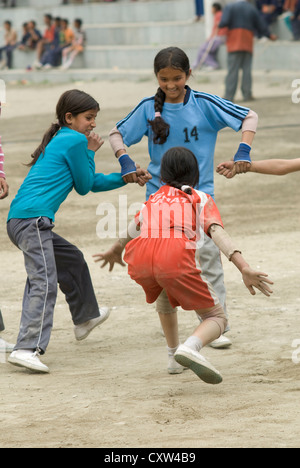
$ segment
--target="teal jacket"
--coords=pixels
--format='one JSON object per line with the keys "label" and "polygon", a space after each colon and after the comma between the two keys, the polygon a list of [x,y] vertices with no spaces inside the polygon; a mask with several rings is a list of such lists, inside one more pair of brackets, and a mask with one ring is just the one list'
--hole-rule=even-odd
{"label": "teal jacket", "polygon": [[83,196],[91,192],[99,192],[113,190],[125,185],[120,173],[114,173],[107,175],[95,172],[94,152],[88,149],[88,142],[86,136],[66,127],[62,127],[46,147],[44,154],[40,155],[39,159],[29,172],[11,205],[8,217],[8,221],[13,218],[23,219],[39,217],[47,217],[54,221],[55,215],[63,201],[74,188],[78,194]]}

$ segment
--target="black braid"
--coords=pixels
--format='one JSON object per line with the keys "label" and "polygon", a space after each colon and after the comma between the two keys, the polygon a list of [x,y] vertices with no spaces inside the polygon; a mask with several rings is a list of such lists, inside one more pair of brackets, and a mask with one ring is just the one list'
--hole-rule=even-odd
{"label": "black braid", "polygon": [[[155,117],[153,121],[147,120],[151,126],[153,133],[153,140],[155,144],[163,144],[166,142],[169,135],[170,125],[164,121],[163,117]],[[165,93],[159,87],[154,99],[154,106],[155,112],[163,113],[162,112],[165,100]]]}

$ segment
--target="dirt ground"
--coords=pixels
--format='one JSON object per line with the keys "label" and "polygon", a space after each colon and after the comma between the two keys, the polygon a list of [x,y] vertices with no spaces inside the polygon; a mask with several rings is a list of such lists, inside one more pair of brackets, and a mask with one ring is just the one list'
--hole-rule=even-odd
{"label": "dirt ground", "polygon": [[[133,202],[144,200],[144,189],[131,185],[117,191],[81,197],[72,192],[59,211],[56,221],[56,231],[83,250],[91,271],[99,304],[111,307],[110,319],[84,342],[76,343],[68,309],[61,292],[58,297],[51,343],[42,361],[50,367],[50,375],[36,375],[4,363],[0,363],[1,448],[14,447],[197,448],[210,447],[299,447],[300,424],[299,419],[300,365],[291,357],[300,355],[292,345],[300,341],[300,309],[299,286],[300,268],[299,225],[299,173],[280,178],[250,174],[229,181],[216,175],[216,199],[226,227],[251,265],[270,274],[275,283],[273,297],[269,299],[259,294],[252,298],[242,283],[239,272],[224,258],[231,331],[232,349],[222,351],[206,348],[203,352],[222,373],[225,382],[218,386],[207,386],[188,371],[176,376],[168,376],[166,348],[154,307],[146,304],[142,290],[130,280],[125,269],[119,266],[110,274],[93,262],[92,254],[105,251],[113,239],[98,239],[95,228],[101,217],[95,213],[99,204],[109,202],[119,209],[119,195],[127,195],[129,207]],[[60,86],[8,86],[7,101],[0,123],[6,157],[6,170],[10,188],[10,198],[0,203],[0,264],[1,268],[0,303],[7,327],[2,337],[13,343],[17,336],[25,277],[22,254],[11,244],[6,235],[5,222],[10,203],[27,172],[25,164],[52,120],[57,99],[64,90],[74,87],[88,91],[100,101],[102,110],[98,118],[99,133],[106,138],[109,131],[142,97],[152,95],[157,85],[154,81],[131,83],[118,82],[78,83]],[[252,155],[254,159],[300,157],[299,106],[291,102],[291,82],[273,87],[260,81],[255,86],[256,101],[250,105],[261,117]],[[230,130],[220,132],[216,150],[215,164],[233,157],[241,136]],[[97,156],[97,170],[107,173],[119,170],[107,141]],[[201,82],[196,77],[190,82],[193,88],[222,95],[224,82],[221,77]],[[198,323],[193,312],[179,311],[180,334],[183,341]],[[147,143],[143,141],[130,152],[142,166],[147,166]]]}

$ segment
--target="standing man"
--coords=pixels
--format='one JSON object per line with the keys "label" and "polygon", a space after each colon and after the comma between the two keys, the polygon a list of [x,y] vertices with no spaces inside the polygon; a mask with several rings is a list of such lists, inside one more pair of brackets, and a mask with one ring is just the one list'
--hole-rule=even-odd
{"label": "standing man", "polygon": [[259,37],[263,36],[267,37],[271,40],[277,40],[276,36],[270,33],[268,27],[261,17],[256,7],[251,4],[251,0],[239,0],[238,2],[227,5],[224,9],[221,21],[218,28],[228,28],[227,42],[228,60],[228,72],[225,83],[226,87],[225,95],[225,99],[233,101],[237,89],[239,73],[240,68],[243,72],[241,90],[245,101],[253,100],[252,89],[252,66],[254,43],[254,35],[257,33]]}

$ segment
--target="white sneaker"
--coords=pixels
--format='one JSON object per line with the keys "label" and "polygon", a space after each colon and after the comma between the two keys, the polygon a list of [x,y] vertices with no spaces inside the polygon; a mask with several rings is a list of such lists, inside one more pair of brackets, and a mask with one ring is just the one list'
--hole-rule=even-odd
{"label": "white sneaker", "polygon": [[33,352],[29,350],[24,350],[20,349],[12,352],[8,359],[8,362],[14,365],[19,367],[23,367],[39,373],[49,373],[49,368],[40,361],[38,352]]}
{"label": "white sneaker", "polygon": [[221,374],[199,353],[184,345],[180,345],[178,349],[175,354],[175,360],[180,364],[185,367],[189,368],[202,380],[207,383],[212,384],[219,384],[223,381]]}
{"label": "white sneaker", "polygon": [[168,367],[168,373],[172,375],[179,374],[183,373],[184,369],[184,367],[178,363],[176,361],[174,356],[169,356]]}
{"label": "white sneaker", "polygon": [[11,344],[0,338],[0,353],[12,353],[15,347],[15,345],[13,344]]}
{"label": "white sneaker", "polygon": [[215,349],[224,349],[228,348],[232,346],[232,343],[230,339],[223,335],[221,335],[220,338],[217,339],[212,342],[207,346],[209,346]]}
{"label": "white sneaker", "polygon": [[33,64],[32,68],[35,69],[39,70],[43,67],[42,63],[38,62],[40,61],[35,61]]}
{"label": "white sneaker", "polygon": [[74,328],[75,337],[77,341],[81,341],[87,338],[89,334],[90,334],[92,330],[103,323],[109,318],[110,312],[108,308],[104,307],[105,308],[100,308],[99,313],[100,311],[100,316],[96,318],[86,322],[80,325],[76,325]]}

